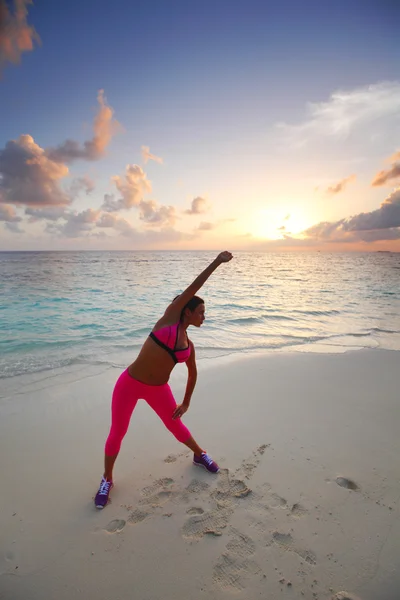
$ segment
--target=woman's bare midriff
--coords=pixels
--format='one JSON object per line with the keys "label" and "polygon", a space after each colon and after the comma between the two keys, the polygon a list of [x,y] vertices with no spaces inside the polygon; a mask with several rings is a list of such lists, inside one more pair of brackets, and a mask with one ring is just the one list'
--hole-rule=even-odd
{"label": "woman's bare midriff", "polygon": [[147,385],[162,385],[168,382],[172,370],[175,365],[174,361],[168,353],[149,338],[145,342],[137,358],[128,368],[129,375],[135,379]]}

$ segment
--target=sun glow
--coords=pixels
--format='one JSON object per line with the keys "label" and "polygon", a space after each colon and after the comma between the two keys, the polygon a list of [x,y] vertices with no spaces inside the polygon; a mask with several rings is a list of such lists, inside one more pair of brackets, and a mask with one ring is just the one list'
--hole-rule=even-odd
{"label": "sun glow", "polygon": [[298,235],[310,225],[310,221],[306,215],[300,214],[296,211],[285,210],[279,209],[261,209],[252,215],[250,227],[250,230],[255,237],[267,239],[280,239],[287,235]]}

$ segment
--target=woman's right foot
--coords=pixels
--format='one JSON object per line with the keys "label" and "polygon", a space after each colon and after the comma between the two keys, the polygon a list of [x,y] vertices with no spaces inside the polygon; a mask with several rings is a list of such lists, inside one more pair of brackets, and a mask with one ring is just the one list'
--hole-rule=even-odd
{"label": "woman's right foot", "polygon": [[219,467],[217,463],[205,452],[204,452],[199,456],[198,456],[194,454],[193,460],[193,464],[197,465],[195,466],[200,466],[204,468],[208,471],[212,473],[218,473],[219,471]]}
{"label": "woman's right foot", "polygon": [[94,503],[97,509],[103,509],[107,505],[109,498],[110,491],[113,486],[113,482],[108,480],[103,477],[98,491],[95,497]]}

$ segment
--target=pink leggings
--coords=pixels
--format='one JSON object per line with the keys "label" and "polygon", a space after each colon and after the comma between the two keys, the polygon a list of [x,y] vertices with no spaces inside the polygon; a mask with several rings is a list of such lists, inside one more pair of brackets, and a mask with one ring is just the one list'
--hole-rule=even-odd
{"label": "pink leggings", "polygon": [[132,413],[137,403],[138,399],[145,399],[147,402],[162,420],[167,428],[176,438],[179,442],[187,442],[191,435],[186,426],[178,419],[173,420],[172,415],[177,405],[170,387],[167,383],[162,385],[153,386],[142,383],[133,378],[128,374],[128,370],[125,370],[118,379],[113,391],[112,402],[112,419],[111,428],[105,446],[105,455],[112,456],[118,454],[123,439],[127,431]]}

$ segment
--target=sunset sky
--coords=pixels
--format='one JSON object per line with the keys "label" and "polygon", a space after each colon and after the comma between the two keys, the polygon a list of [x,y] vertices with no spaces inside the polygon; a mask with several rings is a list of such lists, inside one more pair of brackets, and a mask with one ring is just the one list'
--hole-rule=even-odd
{"label": "sunset sky", "polygon": [[400,3],[390,0],[338,0],[333,3],[310,0],[186,1],[72,0],[0,1],[0,250],[93,249],[103,250],[153,249],[306,250],[400,250]]}

